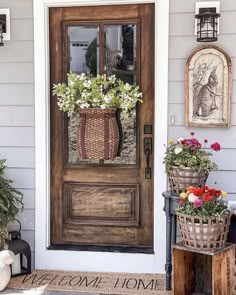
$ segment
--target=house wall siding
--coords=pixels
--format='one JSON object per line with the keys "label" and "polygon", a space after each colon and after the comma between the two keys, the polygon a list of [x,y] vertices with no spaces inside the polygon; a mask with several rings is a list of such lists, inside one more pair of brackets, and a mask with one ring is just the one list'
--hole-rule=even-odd
{"label": "house wall siding", "polygon": [[0,8],[10,8],[11,20],[11,40],[6,42],[0,51],[0,159],[7,158],[6,176],[14,181],[14,187],[20,190],[24,195],[24,210],[19,216],[22,226],[22,238],[28,241],[32,249],[33,267],[34,265],[34,254],[35,244],[34,239],[35,227],[34,223],[35,207],[35,155],[34,128],[35,124],[34,119],[34,69],[33,65],[34,59],[33,48],[34,44],[33,31],[33,0],[1,0]]}
{"label": "house wall siding", "polygon": [[[217,42],[211,43],[222,48],[228,53],[232,60],[233,76],[232,102],[231,107],[231,128],[185,128],[185,99],[184,92],[185,62],[191,51],[195,48],[204,44],[198,43],[194,34],[194,24],[195,0],[184,0],[178,1],[174,0],[170,0],[170,21],[169,44],[169,77],[168,132],[169,138],[176,138],[189,136],[191,131],[196,132],[196,137],[203,141],[206,137],[210,143],[217,141],[221,143],[222,149],[219,153],[214,153],[213,157],[219,167],[219,171],[210,173],[207,184],[223,189],[229,192],[229,199],[235,199],[236,195],[236,138],[236,96],[235,92],[236,86],[236,54],[235,46],[236,38],[236,28],[234,24],[236,17],[236,5],[235,0],[229,0],[221,1],[220,34]],[[172,115],[174,119],[174,125],[171,121]]]}

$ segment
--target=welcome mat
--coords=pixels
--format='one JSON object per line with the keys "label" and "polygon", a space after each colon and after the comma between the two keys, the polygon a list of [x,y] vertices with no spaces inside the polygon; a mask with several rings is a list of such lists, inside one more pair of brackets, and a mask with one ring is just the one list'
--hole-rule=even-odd
{"label": "welcome mat", "polygon": [[8,288],[43,290],[60,291],[65,291],[82,292],[104,294],[150,295],[168,295],[172,293],[165,290],[165,275],[157,274],[120,273],[106,273],[84,272],[72,272],[40,270],[35,270],[29,275],[12,278],[8,284]]}

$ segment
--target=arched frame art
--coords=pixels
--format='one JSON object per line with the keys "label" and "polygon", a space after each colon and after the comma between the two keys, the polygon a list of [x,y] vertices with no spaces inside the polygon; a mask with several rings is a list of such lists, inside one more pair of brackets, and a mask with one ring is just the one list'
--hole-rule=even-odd
{"label": "arched frame art", "polygon": [[209,45],[195,49],[190,55],[187,60],[185,68],[185,86],[186,114],[186,126],[207,127],[230,127],[231,94],[232,82],[231,59],[225,51],[216,46]]}

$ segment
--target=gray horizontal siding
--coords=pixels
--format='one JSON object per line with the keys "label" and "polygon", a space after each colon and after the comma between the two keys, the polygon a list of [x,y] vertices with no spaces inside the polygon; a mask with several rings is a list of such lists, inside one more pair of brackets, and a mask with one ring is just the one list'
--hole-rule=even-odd
{"label": "gray horizontal siding", "polygon": [[[23,83],[21,84],[28,83],[34,83],[34,69],[32,61],[27,63],[25,62],[19,63],[13,62],[11,63],[0,63],[0,84],[19,83]],[[18,54],[20,53],[15,53]]]}
{"label": "gray horizontal siding", "polygon": [[[194,35],[195,17],[195,13],[193,12],[191,13],[184,13],[170,14],[170,36],[189,36]],[[220,34],[235,34],[236,32],[235,20],[236,16],[236,10],[234,11],[221,12],[220,21]]]}
{"label": "gray horizontal siding", "polygon": [[[170,38],[169,51],[169,58],[172,59],[184,59],[196,48],[202,46],[200,43],[196,42],[196,36],[192,35],[190,36],[174,36]],[[233,45],[231,44],[236,44],[236,34],[226,34],[224,35],[220,34],[217,42],[214,42],[214,45],[218,46],[225,50],[231,58],[235,58],[236,56],[236,51]]]}
{"label": "gray horizontal siding", "polygon": [[6,146],[8,147],[0,147],[0,158],[8,159],[7,160],[7,167],[12,168],[17,168],[15,167],[22,168],[35,168],[35,148],[33,147],[12,147]]}
{"label": "gray horizontal siding", "polygon": [[33,1],[31,0],[1,0],[0,5],[3,8],[10,8],[11,16],[11,18],[32,18],[33,16]]}
{"label": "gray horizontal siding", "polygon": [[1,106],[8,105],[20,105],[18,106],[30,105],[30,106],[34,105],[34,85],[33,83],[25,84],[19,84],[14,83],[8,84],[1,84],[1,80],[0,82],[0,94],[1,92],[0,99],[0,104]]}
{"label": "gray horizontal siding", "polygon": [[34,127],[1,127],[0,125],[0,146],[2,147],[7,146],[12,147],[10,146],[17,147],[15,146],[24,147],[34,147],[35,144],[34,139],[35,130]]}
{"label": "gray horizontal siding", "polygon": [[11,26],[11,41],[22,41],[20,40],[28,41],[32,41],[33,39],[33,19],[12,19]]}
{"label": "gray horizontal siding", "polygon": [[24,197],[23,198],[24,208],[29,209],[33,209],[31,210],[35,209],[35,191],[36,190],[32,189],[27,188],[29,189],[24,188],[24,189],[21,188],[20,190],[23,194]]}
{"label": "gray horizontal siding", "polygon": [[8,168],[8,166],[5,170],[5,174],[7,178],[11,179],[14,181],[13,186],[18,189],[20,190],[23,189],[34,189],[35,187],[35,170],[30,168],[26,169],[22,168]]}
{"label": "gray horizontal siding", "polygon": [[[24,41],[14,42],[10,41],[12,42],[6,42],[5,46],[5,50],[1,52],[0,57],[0,63],[7,63],[11,62],[15,63],[20,62],[33,62],[33,41]],[[15,53],[18,52],[18,54]]]}
{"label": "gray horizontal siding", "polygon": [[[182,14],[187,12],[187,13],[195,11],[195,2],[197,1],[189,0],[183,0],[179,1],[175,0],[174,1],[170,1],[170,13],[178,13]],[[234,0],[222,0],[221,2],[220,0],[221,11],[231,11],[235,10],[236,12],[236,1]],[[202,0],[198,2],[204,2]],[[208,0],[204,1],[207,2],[208,2]]]}
{"label": "gray horizontal siding", "polygon": [[0,114],[1,112],[0,121],[0,126],[19,126],[33,126],[35,125],[34,114],[34,106],[0,106]]}

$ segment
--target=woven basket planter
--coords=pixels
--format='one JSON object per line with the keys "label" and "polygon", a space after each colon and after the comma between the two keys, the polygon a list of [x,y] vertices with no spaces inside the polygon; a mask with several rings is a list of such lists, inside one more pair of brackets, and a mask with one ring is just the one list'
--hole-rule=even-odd
{"label": "woven basket planter", "polygon": [[175,193],[180,193],[183,191],[185,191],[188,186],[192,186],[199,187],[204,186],[208,177],[208,172],[204,170],[194,169],[186,167],[184,168],[174,167],[169,171],[168,175],[170,187],[171,191]]}
{"label": "woven basket planter", "polygon": [[117,156],[119,141],[119,131],[117,123],[116,114],[116,109],[114,108],[105,109],[95,108],[88,108],[86,109],[81,109],[79,113],[80,113],[80,123],[78,129],[78,149],[79,157],[83,159],[104,159],[106,160],[115,158]]}
{"label": "woven basket planter", "polygon": [[196,216],[192,216],[176,212],[177,219],[180,229],[181,236],[183,241],[184,245],[189,248],[201,250],[213,250],[218,249],[224,247],[226,242],[229,229],[231,214],[222,214],[222,218],[221,220],[209,217],[203,223],[203,218]]}

